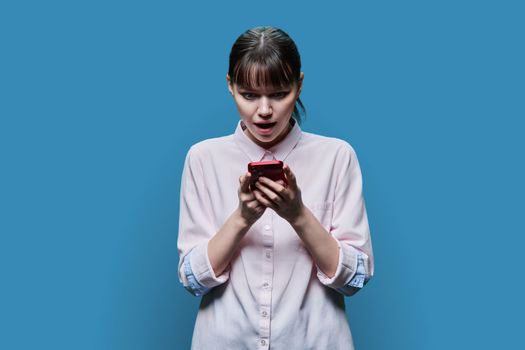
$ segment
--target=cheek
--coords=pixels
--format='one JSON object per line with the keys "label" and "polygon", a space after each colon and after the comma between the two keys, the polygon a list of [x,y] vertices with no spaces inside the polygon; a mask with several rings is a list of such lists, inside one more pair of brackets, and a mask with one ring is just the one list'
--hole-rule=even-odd
{"label": "cheek", "polygon": [[287,113],[291,111],[293,111],[295,104],[295,100],[292,99],[292,100],[283,101],[283,102],[277,105],[278,111],[280,111],[282,113]]}
{"label": "cheek", "polygon": [[236,101],[237,108],[240,114],[244,116],[251,116],[254,112],[255,109],[253,105],[252,104],[241,101]]}
{"label": "cheek", "polygon": [[[273,104],[273,112],[279,115],[292,113],[295,105],[295,100],[292,96],[292,98],[281,101]],[[245,116],[250,117],[257,113],[257,104],[248,102],[240,99],[235,100],[238,111],[242,115],[240,116]]]}

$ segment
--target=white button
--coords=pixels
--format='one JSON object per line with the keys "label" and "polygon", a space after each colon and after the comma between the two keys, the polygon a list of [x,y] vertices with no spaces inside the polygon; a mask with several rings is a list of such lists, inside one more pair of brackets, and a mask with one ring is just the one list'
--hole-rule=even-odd
{"label": "white button", "polygon": [[266,287],[270,286],[269,285],[269,283],[268,282],[264,282],[263,286]]}
{"label": "white button", "polygon": [[264,229],[268,231],[269,229],[270,231],[271,227],[270,225],[266,225],[265,224]]}
{"label": "white button", "polygon": [[266,317],[267,316],[267,312],[265,311],[262,312],[263,317]]}
{"label": "white button", "polygon": [[269,258],[271,257],[271,253],[270,252],[266,252],[266,257]]}
{"label": "white button", "polygon": [[261,345],[264,345],[262,346],[266,345],[266,342],[263,338],[261,341]]}

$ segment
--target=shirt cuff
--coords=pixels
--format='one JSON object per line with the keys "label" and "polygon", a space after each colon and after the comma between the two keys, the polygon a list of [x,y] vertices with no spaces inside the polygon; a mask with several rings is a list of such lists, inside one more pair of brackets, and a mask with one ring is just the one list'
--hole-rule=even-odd
{"label": "shirt cuff", "polygon": [[191,252],[185,256],[183,263],[184,274],[188,283],[184,283],[184,288],[192,294],[196,296],[201,296],[207,294],[211,288],[207,288],[203,286],[197,281],[193,272],[191,268],[190,261],[190,257],[192,252]]}
{"label": "shirt cuff", "polygon": [[370,278],[367,274],[366,266],[368,259],[367,255],[348,245],[336,240],[339,248],[339,259],[337,268],[335,274],[332,278],[328,278],[317,266],[317,275],[321,283],[336,290],[346,296],[350,296],[354,294],[362,288],[368,282]]}
{"label": "shirt cuff", "polygon": [[364,257],[362,253],[358,253],[357,260],[357,265],[356,272],[354,276],[346,286],[349,287],[363,288],[364,284],[366,284],[366,283],[368,279],[366,275]]}
{"label": "shirt cuff", "polygon": [[200,285],[206,288],[212,288],[225,282],[229,279],[229,271],[227,268],[220,276],[216,276],[211,265],[207,251],[208,243],[206,243],[195,247],[192,251],[192,253],[189,259],[190,263],[191,269],[196,280]]}

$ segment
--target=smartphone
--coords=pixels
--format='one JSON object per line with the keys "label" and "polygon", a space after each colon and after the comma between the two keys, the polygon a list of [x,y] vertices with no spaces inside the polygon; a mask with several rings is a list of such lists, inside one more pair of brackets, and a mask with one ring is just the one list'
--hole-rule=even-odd
{"label": "smartphone", "polygon": [[250,183],[250,188],[252,191],[255,187],[255,184],[260,176],[266,177],[274,181],[283,180],[287,184],[283,168],[283,162],[279,160],[271,160],[273,161],[250,162],[248,165],[248,170],[252,176]]}

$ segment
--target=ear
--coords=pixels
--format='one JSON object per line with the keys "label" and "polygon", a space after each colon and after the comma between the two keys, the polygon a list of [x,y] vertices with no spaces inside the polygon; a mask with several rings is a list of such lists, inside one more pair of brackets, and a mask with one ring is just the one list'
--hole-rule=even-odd
{"label": "ear", "polygon": [[301,72],[300,75],[299,81],[298,83],[298,87],[297,96],[298,98],[302,90],[302,84],[304,77],[304,72]]}
{"label": "ear", "polygon": [[231,80],[228,73],[226,76],[226,78],[228,86],[228,90],[229,90],[231,95],[233,96],[233,88],[231,82]]}

